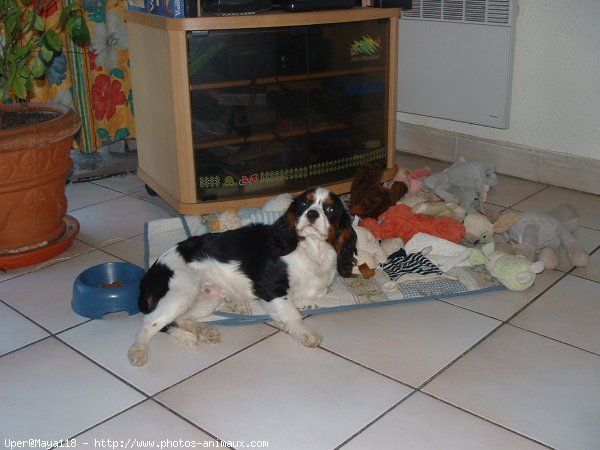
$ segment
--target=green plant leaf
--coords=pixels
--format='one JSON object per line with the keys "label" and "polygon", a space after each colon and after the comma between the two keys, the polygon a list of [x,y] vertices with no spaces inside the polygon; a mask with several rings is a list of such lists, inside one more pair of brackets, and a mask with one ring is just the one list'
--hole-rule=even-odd
{"label": "green plant leaf", "polygon": [[23,78],[19,76],[19,77],[15,78],[15,80],[12,86],[12,89],[16,97],[20,99],[26,99],[27,97],[27,90],[26,83],[27,79]]}
{"label": "green plant leaf", "polygon": [[42,61],[38,58],[34,58],[31,69],[32,75],[36,78],[42,78],[45,73],[46,67]]}
{"label": "green plant leaf", "polygon": [[23,64],[20,64],[20,76],[24,78],[30,78],[31,76],[31,71],[27,65],[26,66],[24,61]]}
{"label": "green plant leaf", "polygon": [[35,13],[32,11],[25,11],[23,15],[27,24],[28,25],[24,27],[24,32],[27,32],[26,33],[30,31],[34,28],[35,22]]}
{"label": "green plant leaf", "polygon": [[17,63],[24,60],[28,60],[30,55],[33,48],[33,42],[29,40],[26,44],[21,47],[14,49],[12,55],[15,59],[11,60]]}
{"label": "green plant leaf", "polygon": [[14,83],[18,67],[17,64],[10,64],[9,67],[8,76],[7,76],[5,89],[8,93],[12,90],[12,86]]}
{"label": "green plant leaf", "polygon": [[34,13],[35,21],[34,28],[36,31],[43,32],[45,31],[45,23],[43,19],[40,15]]}
{"label": "green plant leaf", "polygon": [[51,29],[46,34],[44,40],[44,46],[53,51],[58,52],[62,49],[62,43],[58,35],[55,30]]}
{"label": "green plant leaf", "polygon": [[53,59],[54,55],[54,51],[53,51],[49,49],[45,46],[44,46],[40,49],[40,53],[42,57],[45,62],[49,62]]}
{"label": "green plant leaf", "polygon": [[61,11],[61,13],[59,19],[59,24],[63,27],[65,27],[68,19],[74,12],[76,7],[76,3],[70,3],[72,4],[65,5]]}
{"label": "green plant leaf", "polygon": [[6,34],[9,36],[14,34],[17,27],[20,23],[20,15],[21,17],[20,11],[14,10],[9,13],[4,21],[4,25],[6,30]]}
{"label": "green plant leaf", "polygon": [[67,26],[67,30],[73,42],[78,45],[82,45],[88,43],[90,40],[90,36],[89,29],[86,22],[83,17],[79,16],[72,16],[68,18]]}

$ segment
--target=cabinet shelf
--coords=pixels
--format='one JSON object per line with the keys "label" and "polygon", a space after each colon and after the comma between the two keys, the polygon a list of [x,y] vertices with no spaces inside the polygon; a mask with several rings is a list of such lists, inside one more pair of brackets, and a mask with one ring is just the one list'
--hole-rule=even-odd
{"label": "cabinet shelf", "polygon": [[[203,142],[202,143],[194,144],[194,149],[206,149],[216,147],[240,144],[273,140],[284,138],[288,138],[300,136],[307,134],[307,128],[302,128],[300,129],[295,129],[280,131],[276,133],[268,133],[256,134],[246,137],[234,137]],[[348,128],[349,124],[338,123],[333,124],[310,126],[310,133],[317,133],[338,130]]]}
{"label": "cabinet shelf", "polygon": [[211,90],[235,87],[241,87],[255,85],[269,85],[281,83],[319,79],[349,75],[363,74],[377,72],[383,72],[388,68],[381,66],[369,67],[358,69],[349,69],[324,72],[308,73],[261,78],[253,81],[248,79],[233,81],[215,82],[211,83],[191,84],[190,91],[203,90]]}
{"label": "cabinet shelf", "polygon": [[[181,214],[204,214],[234,207],[258,206],[277,193],[299,193],[309,187],[324,186],[338,193],[348,192],[357,167],[364,162],[378,162],[386,167],[384,179],[392,178],[395,161],[395,134],[397,42],[400,10],[393,8],[354,8],[350,10],[303,13],[272,12],[242,17],[205,17],[190,19],[172,19],[129,11],[125,13],[128,28],[133,95],[136,105],[136,132],[138,143],[138,176]],[[363,52],[364,45],[373,45],[369,51]]]}

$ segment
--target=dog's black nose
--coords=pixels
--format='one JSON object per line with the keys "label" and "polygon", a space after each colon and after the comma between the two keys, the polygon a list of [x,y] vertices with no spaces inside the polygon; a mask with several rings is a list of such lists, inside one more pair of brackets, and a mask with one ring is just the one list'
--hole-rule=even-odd
{"label": "dog's black nose", "polygon": [[319,215],[318,211],[314,210],[309,210],[307,213],[307,217],[309,221],[311,224],[315,222],[319,217]]}

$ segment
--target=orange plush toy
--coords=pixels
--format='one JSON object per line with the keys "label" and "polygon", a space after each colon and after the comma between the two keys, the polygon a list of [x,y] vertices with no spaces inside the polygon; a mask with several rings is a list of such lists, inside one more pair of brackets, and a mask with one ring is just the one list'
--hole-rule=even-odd
{"label": "orange plush toy", "polygon": [[396,237],[400,237],[406,242],[410,240],[416,233],[421,232],[448,240],[455,243],[459,243],[462,239],[465,233],[465,228],[463,224],[452,218],[446,217],[441,218],[413,213],[411,207],[401,204],[390,207],[376,219],[368,218],[361,220],[360,225],[370,230],[375,237],[381,240]]}

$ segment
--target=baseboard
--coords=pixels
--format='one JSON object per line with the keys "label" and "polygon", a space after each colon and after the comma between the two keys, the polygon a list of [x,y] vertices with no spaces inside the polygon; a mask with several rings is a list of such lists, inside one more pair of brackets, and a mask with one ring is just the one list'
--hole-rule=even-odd
{"label": "baseboard", "polygon": [[466,160],[489,160],[495,162],[497,172],[503,174],[600,195],[600,161],[582,158],[539,149],[529,148],[508,143],[501,143],[420,126],[397,122],[396,139],[396,148],[401,151],[443,161],[452,162],[463,156]]}
{"label": "baseboard", "polygon": [[87,154],[81,152],[77,150],[73,150],[70,154],[73,166],[67,177],[68,182],[73,182],[84,181],[112,176],[125,173],[134,172],[137,168],[137,151],[135,151],[135,145],[136,141],[120,141],[103,147],[93,153]]}

